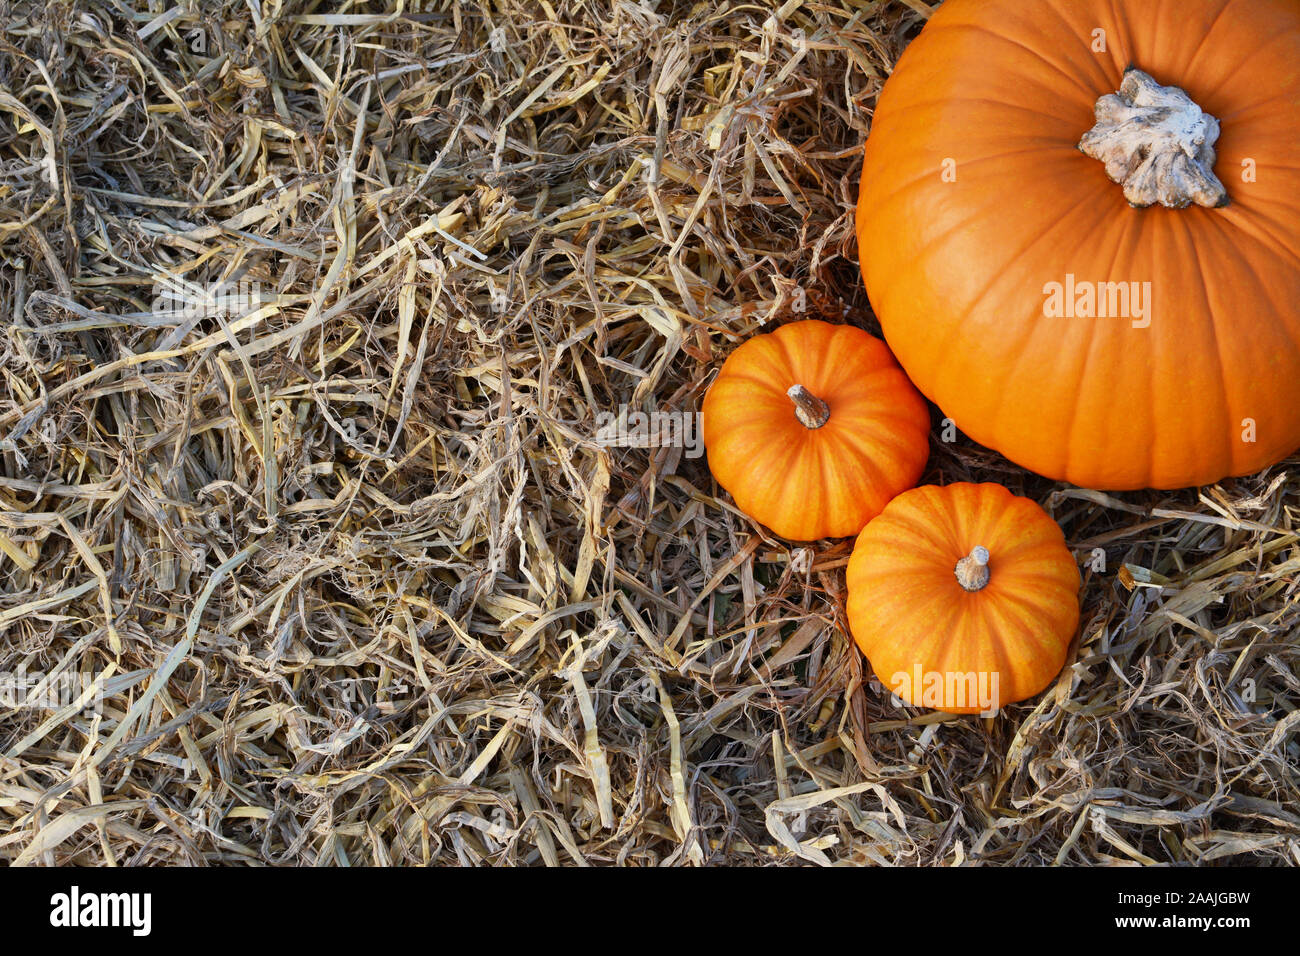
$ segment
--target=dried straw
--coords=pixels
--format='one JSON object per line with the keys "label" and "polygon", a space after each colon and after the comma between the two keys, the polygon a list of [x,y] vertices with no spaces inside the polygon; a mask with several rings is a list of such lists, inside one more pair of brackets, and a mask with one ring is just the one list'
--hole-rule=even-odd
{"label": "dried straw", "polygon": [[[926,481],[995,480],[1047,504],[1082,557],[1099,548],[1108,571],[1086,571],[1082,635],[1054,689],[987,722],[895,707],[845,636],[842,540],[796,550],[746,521],[683,448],[604,447],[594,439],[598,414],[620,409],[695,411],[717,365],[736,343],[796,311],[875,328],[857,273],[853,218],[860,148],[880,85],[931,9],[923,1],[749,4],[519,2],[309,5],[66,0],[0,4],[0,311],[5,323],[0,430],[0,671],[87,676],[82,698],[0,715],[0,860],[36,864],[303,864],[1298,863],[1297,486],[1284,467],[1198,492],[1103,495],[1053,486],[963,439],[936,442]],[[154,308],[159,291],[222,281],[257,283],[262,298],[244,309],[181,317]]]}

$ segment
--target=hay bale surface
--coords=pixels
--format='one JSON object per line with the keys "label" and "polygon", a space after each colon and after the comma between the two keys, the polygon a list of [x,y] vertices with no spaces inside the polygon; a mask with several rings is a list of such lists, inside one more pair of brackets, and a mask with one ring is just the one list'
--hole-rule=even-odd
{"label": "hay bale surface", "polygon": [[4,324],[0,419],[0,673],[44,676],[0,721],[0,861],[36,864],[324,864],[1279,863],[1300,861],[1295,459],[1260,475],[1197,491],[1104,495],[1052,485],[937,425],[927,481],[994,480],[1045,504],[1086,563],[1082,637],[1054,689],[987,722],[895,707],[845,635],[843,576],[849,541],[795,551],[740,516],[686,447],[613,447],[596,437],[603,412],[695,412],[717,365],[740,340],[800,313],[877,329],[859,280],[852,217],[861,147],[883,79],[931,10],[923,0],[728,5],[651,2],[354,3],[335,15],[314,4],[165,4],[65,0],[0,5],[0,311]]}

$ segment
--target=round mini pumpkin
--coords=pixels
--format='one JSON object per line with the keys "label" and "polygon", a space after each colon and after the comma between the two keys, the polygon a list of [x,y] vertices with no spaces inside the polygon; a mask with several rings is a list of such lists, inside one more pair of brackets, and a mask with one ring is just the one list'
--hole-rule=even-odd
{"label": "round mini pumpkin", "polygon": [[883,342],[857,327],[804,319],[751,338],[731,353],[705,397],[702,412],[702,434],[711,470],[720,485],[730,493],[741,510],[783,537],[799,541],[854,535],[899,492],[916,484],[928,457],[929,412],[926,403],[904,375]]}
{"label": "round mini pumpkin", "polygon": [[1300,110],[1300,4],[1293,0],[946,0],[906,50],[881,92],[865,151],[856,223],[862,273],[886,340],[913,382],[971,437],[1040,474],[1098,489],[1179,488],[1258,471],[1300,447]]}
{"label": "round mini pumpkin", "polygon": [[1033,500],[1015,496],[999,484],[959,483],[946,486],[923,486],[900,494],[858,536],[847,570],[847,614],[853,637],[884,686],[908,703],[952,713],[986,713],[1041,692],[1061,670],[1078,623],[1080,574],[1060,528]]}

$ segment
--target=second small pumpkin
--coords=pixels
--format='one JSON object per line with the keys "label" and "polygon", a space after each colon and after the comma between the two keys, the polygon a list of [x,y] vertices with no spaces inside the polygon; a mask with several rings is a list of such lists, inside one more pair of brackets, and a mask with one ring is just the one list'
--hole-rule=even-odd
{"label": "second small pumpkin", "polygon": [[998,483],[958,483],[942,487],[924,486],[901,494],[859,536],[847,569],[847,614],[853,637],[883,684],[908,703],[954,713],[989,712],[1040,693],[1061,670],[1079,620],[1079,571],[1058,524],[1032,500],[1014,495]]}

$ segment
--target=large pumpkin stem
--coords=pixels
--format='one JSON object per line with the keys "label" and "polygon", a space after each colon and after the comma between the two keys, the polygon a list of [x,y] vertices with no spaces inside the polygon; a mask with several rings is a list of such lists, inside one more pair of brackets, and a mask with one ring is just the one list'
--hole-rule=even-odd
{"label": "large pumpkin stem", "polygon": [[969,555],[959,560],[956,564],[954,572],[958,582],[962,588],[969,592],[976,592],[983,589],[988,583],[990,576],[988,565],[990,557],[989,551],[984,546],[975,546]]}
{"label": "large pumpkin stem", "polygon": [[1100,96],[1095,107],[1096,125],[1083,136],[1077,147],[1085,154],[1104,163],[1108,177],[1123,187],[1124,195],[1132,206],[1145,207],[1157,202],[1169,208],[1182,208],[1194,202],[1207,208],[1228,205],[1228,194],[1213,172],[1216,155],[1213,147],[1221,131],[1217,119],[1203,111],[1181,88],[1160,85],[1147,73],[1131,67],[1125,74],[1118,93]]}
{"label": "large pumpkin stem", "polygon": [[795,404],[795,415],[804,426],[810,429],[816,429],[821,427],[829,420],[830,410],[828,405],[810,392],[803,385],[797,384],[788,389],[787,394]]}

